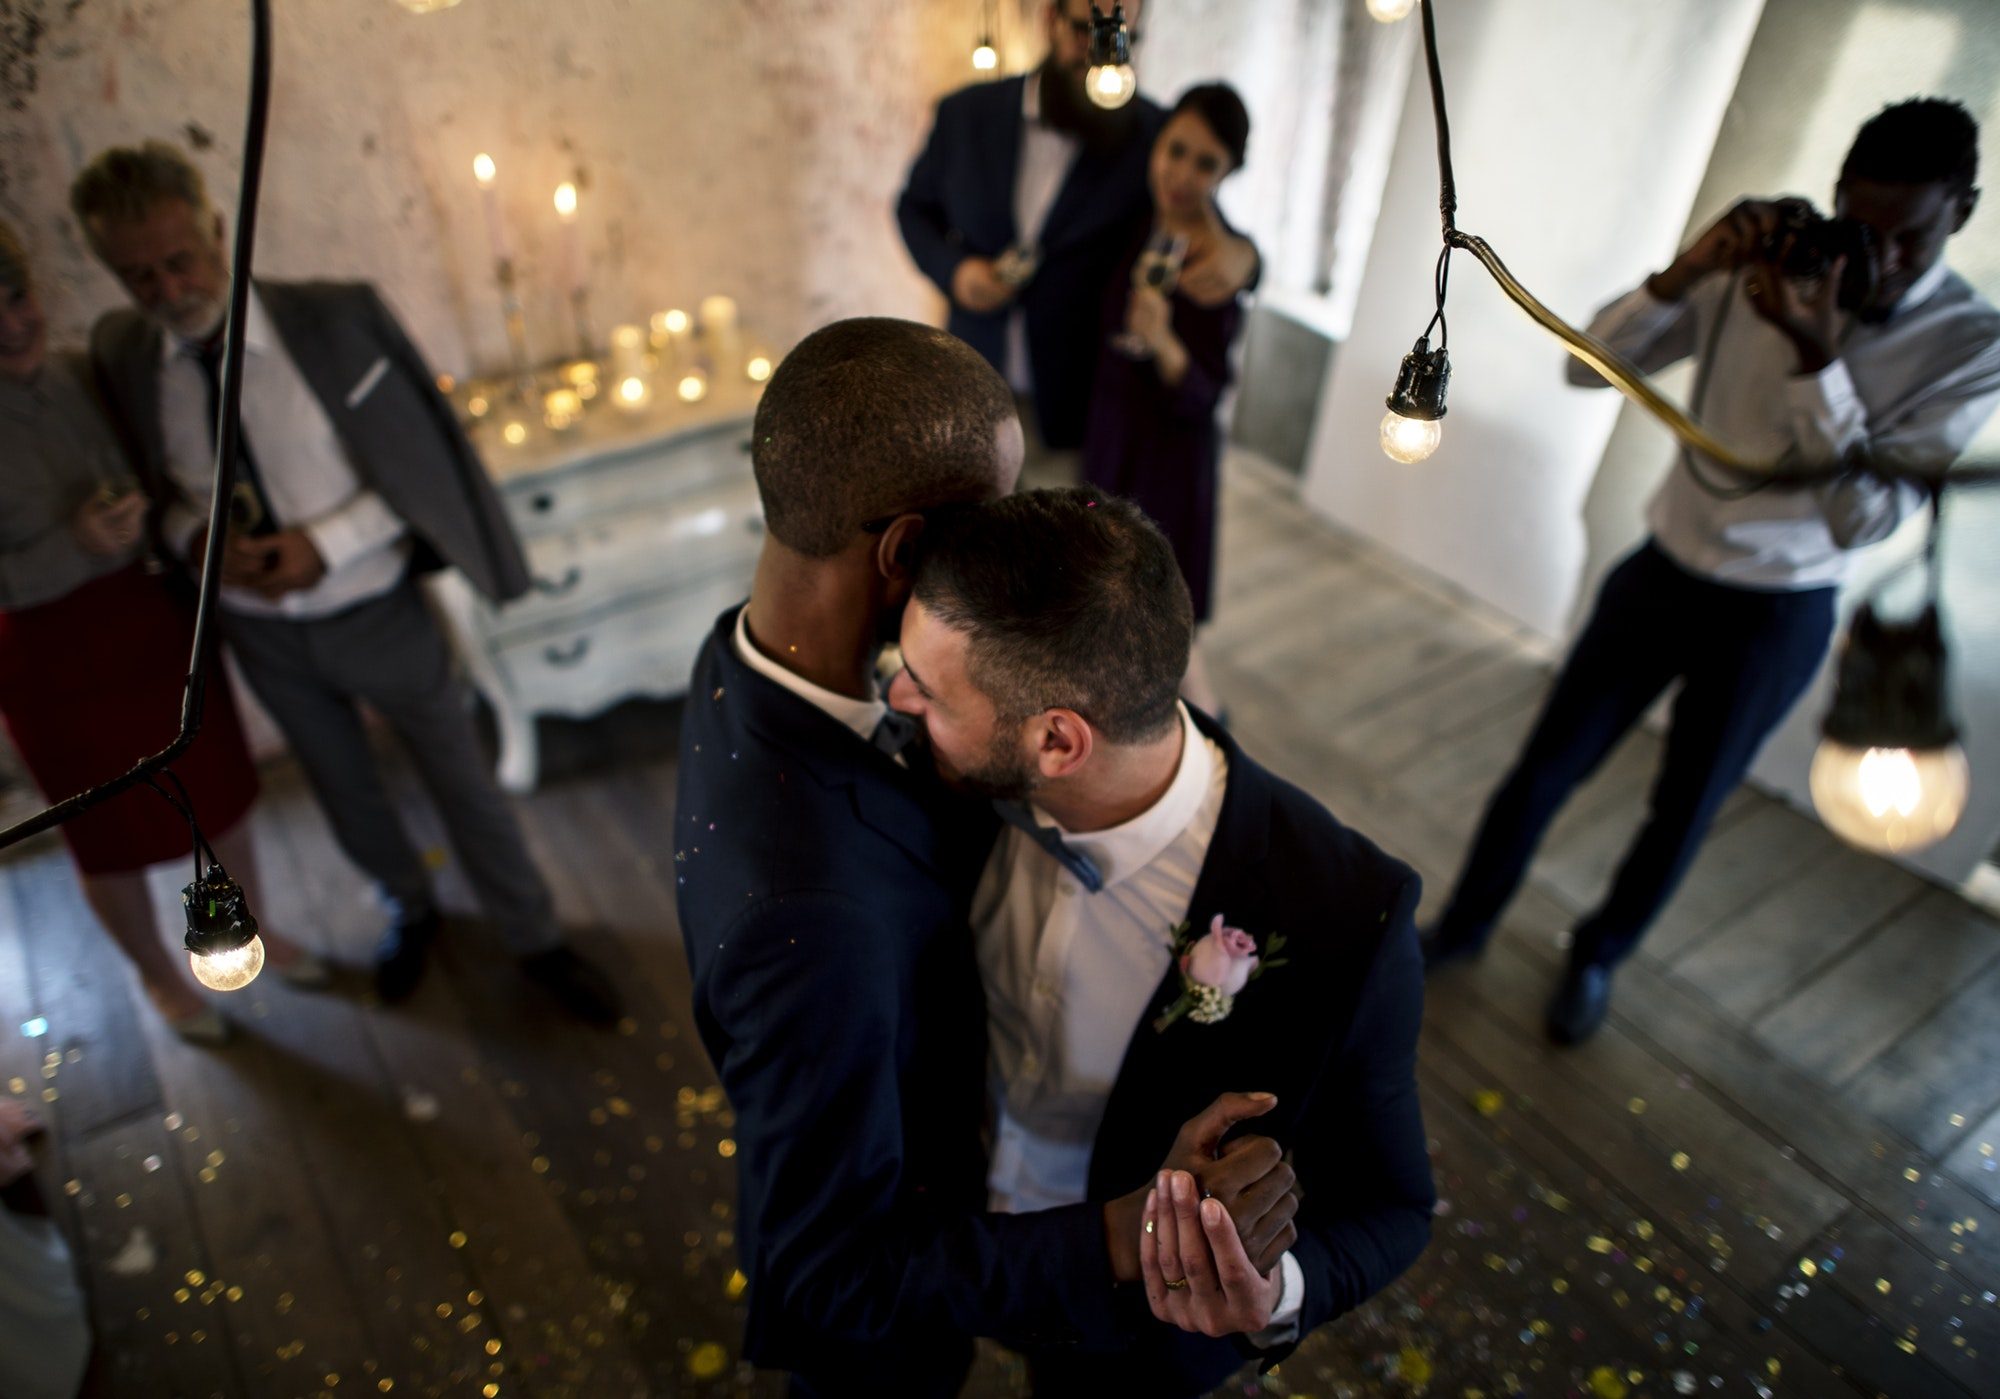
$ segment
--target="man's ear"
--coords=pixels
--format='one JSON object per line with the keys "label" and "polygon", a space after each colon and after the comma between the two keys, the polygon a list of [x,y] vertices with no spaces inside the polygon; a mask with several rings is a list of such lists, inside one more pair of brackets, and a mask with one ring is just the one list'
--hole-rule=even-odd
{"label": "man's ear", "polygon": [[884,530],[877,543],[875,551],[876,566],[881,576],[891,582],[908,583],[914,570],[916,545],[925,523],[923,515],[910,513],[898,517]]}
{"label": "man's ear", "polygon": [[1963,229],[1977,206],[1981,192],[1978,186],[1970,186],[1954,200],[1957,206],[1951,231],[1954,235]]}
{"label": "man's ear", "polygon": [[1053,781],[1073,774],[1086,764],[1094,750],[1095,734],[1090,723],[1074,710],[1059,707],[1047,710],[1037,717],[1034,728],[1036,746],[1035,760],[1043,780]]}

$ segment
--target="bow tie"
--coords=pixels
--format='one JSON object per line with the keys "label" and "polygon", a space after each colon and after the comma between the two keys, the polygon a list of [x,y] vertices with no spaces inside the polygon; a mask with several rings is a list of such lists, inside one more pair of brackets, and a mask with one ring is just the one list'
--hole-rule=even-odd
{"label": "bow tie", "polygon": [[922,726],[915,718],[890,708],[878,722],[871,736],[871,741],[876,749],[891,757],[901,754],[921,733]]}
{"label": "bow tie", "polygon": [[992,804],[995,812],[1010,825],[1023,832],[1057,861],[1092,894],[1103,889],[1103,878],[1096,864],[1089,856],[1067,844],[1055,828],[1039,825],[1025,801],[996,801]]}

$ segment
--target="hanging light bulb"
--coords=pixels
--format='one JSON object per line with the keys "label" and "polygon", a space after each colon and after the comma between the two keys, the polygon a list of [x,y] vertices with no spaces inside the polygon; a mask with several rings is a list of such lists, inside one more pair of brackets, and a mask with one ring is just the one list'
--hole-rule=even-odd
{"label": "hanging light bulb", "polygon": [[1088,98],[1100,108],[1113,109],[1125,106],[1137,92],[1136,76],[1131,64],[1131,38],[1121,3],[1115,0],[1108,18],[1093,2],[1088,69],[1085,82]]}
{"label": "hanging light bulb", "polygon": [[202,985],[216,991],[235,991],[252,982],[264,966],[265,950],[242,889],[219,864],[213,864],[182,892],[187,928],[184,945],[188,949],[192,974]]}
{"label": "hanging light bulb", "polygon": [[1408,16],[1415,7],[1416,0],[1365,0],[1369,14],[1376,20],[1386,24],[1398,21]]}
{"label": "hanging light bulb", "polygon": [[1403,358],[1394,390],[1387,400],[1388,411],[1380,423],[1380,440],[1383,451],[1392,459],[1404,463],[1418,463],[1433,454],[1441,440],[1441,419],[1446,414],[1445,398],[1449,375],[1449,363],[1445,348],[1429,349],[1427,335],[1418,339],[1411,353]]}
{"label": "hanging light bulb", "polygon": [[978,71],[983,73],[995,71],[998,65],[998,56],[989,36],[982,35],[980,42],[975,48],[971,56],[972,66]]}
{"label": "hanging light bulb", "polygon": [[1813,804],[1828,828],[1847,842],[1877,853],[1904,854],[1935,844],[1953,830],[1963,814],[1969,793],[1970,771],[1946,698],[1946,652],[1938,612],[1933,604],[1910,623],[1884,623],[1866,603],[1856,613],[1842,649],[1834,698],[1808,777]]}

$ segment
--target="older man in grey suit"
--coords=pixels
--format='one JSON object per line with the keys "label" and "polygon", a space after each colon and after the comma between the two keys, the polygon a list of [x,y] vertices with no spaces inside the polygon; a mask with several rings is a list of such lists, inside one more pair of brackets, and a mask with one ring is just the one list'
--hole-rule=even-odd
{"label": "older man in grey suit", "polygon": [[[417,351],[370,285],[257,282],[247,306],[238,486],[223,565],[221,622],[247,681],[283,729],[347,855],[376,881],[392,913],[374,965],[385,1001],[409,995],[441,925],[426,867],[395,812],[370,752],[357,704],[366,701],[397,733],[439,810],[472,888],[527,972],[583,1019],[603,1024],[619,1017],[618,997],[605,976],[563,944],[549,893],[478,747],[446,644],[425,606],[414,576],[449,564],[492,599],[516,597],[529,586],[525,562],[496,494]],[[92,357],[156,502],[158,531],[167,551],[198,562],[207,538],[222,334],[230,279],[221,215],[210,206],[199,171],[173,146],[151,143],[103,152],[73,183],[70,202],[93,248],[140,308],[108,313],[93,330]]]}

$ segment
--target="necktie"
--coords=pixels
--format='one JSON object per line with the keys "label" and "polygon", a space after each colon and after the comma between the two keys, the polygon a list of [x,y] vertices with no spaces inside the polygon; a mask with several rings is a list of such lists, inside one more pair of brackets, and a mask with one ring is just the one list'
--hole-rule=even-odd
{"label": "necktie", "polygon": [[872,744],[880,751],[892,757],[897,756],[916,739],[921,731],[921,725],[915,718],[889,708],[878,722],[871,737]]}
{"label": "necktie", "polygon": [[1091,893],[1099,892],[1104,887],[1101,872],[1089,856],[1067,844],[1055,828],[1040,825],[1025,802],[996,800],[993,804],[994,811],[1010,825],[1026,834],[1056,860]]}
{"label": "necktie", "polygon": [[[276,534],[279,525],[263,485],[247,436],[242,430],[239,417],[235,499],[230,502],[230,516],[233,526],[240,532],[253,537]],[[223,349],[221,336],[209,343],[188,346],[187,352],[202,372],[207,389],[208,420],[213,448],[219,428],[220,366]]]}

